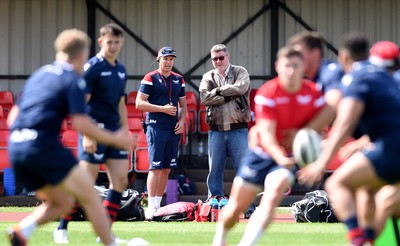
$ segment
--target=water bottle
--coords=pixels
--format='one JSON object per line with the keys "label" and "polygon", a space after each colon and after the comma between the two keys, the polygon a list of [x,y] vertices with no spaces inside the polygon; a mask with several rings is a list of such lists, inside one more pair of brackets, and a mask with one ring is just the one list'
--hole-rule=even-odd
{"label": "water bottle", "polygon": [[218,208],[218,215],[219,213],[218,219],[222,218],[221,217],[221,210],[228,202],[229,201],[225,198],[223,198],[219,201]]}
{"label": "water bottle", "polygon": [[216,198],[212,198],[210,201],[211,213],[211,222],[217,222],[218,220],[219,213],[218,206],[219,208],[219,203],[217,199]]}
{"label": "water bottle", "polygon": [[199,156],[202,156],[204,153],[204,146],[203,142],[199,142],[198,145],[198,152]]}

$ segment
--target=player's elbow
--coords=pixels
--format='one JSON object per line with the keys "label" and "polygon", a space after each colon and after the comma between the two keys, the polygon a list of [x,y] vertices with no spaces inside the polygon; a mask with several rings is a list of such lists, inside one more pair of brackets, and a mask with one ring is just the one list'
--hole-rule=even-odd
{"label": "player's elbow", "polygon": [[90,123],[90,120],[88,116],[84,114],[80,114],[72,116],[72,122],[73,128],[80,132],[85,132]]}

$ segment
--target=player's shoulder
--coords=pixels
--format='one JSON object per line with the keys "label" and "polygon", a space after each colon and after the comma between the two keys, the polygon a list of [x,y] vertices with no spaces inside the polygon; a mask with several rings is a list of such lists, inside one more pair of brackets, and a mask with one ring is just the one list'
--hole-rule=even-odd
{"label": "player's shoulder", "polygon": [[52,76],[59,79],[59,80],[70,81],[76,81],[79,77],[77,73],[75,71],[73,65],[70,64],[66,62],[60,61],[56,61],[51,64],[46,65],[42,67],[39,71],[45,75],[43,76]]}
{"label": "player's shoulder", "polygon": [[397,70],[393,75],[394,78],[397,83],[400,84],[400,70]]}
{"label": "player's shoulder", "polygon": [[154,81],[152,80],[157,78],[154,77],[156,76],[158,72],[159,71],[155,70],[153,71],[152,71],[146,74],[145,75],[142,80],[142,82],[145,81],[150,82]]}
{"label": "player's shoulder", "polygon": [[367,61],[359,61],[361,62],[357,62],[353,63],[352,70],[350,74],[353,80],[354,81],[358,81],[373,80],[391,77],[386,69],[372,64]]}
{"label": "player's shoulder", "polygon": [[340,81],[341,77],[344,75],[344,71],[342,67],[339,63],[335,62],[332,62],[322,67],[318,82],[321,82]]}
{"label": "player's shoulder", "polygon": [[183,76],[180,74],[175,72],[171,72],[172,75],[176,78],[183,79]]}
{"label": "player's shoulder", "polygon": [[277,77],[275,78],[274,78],[265,82],[257,91],[257,94],[272,94],[279,86],[279,82]]}
{"label": "player's shoulder", "polygon": [[154,70],[150,72],[145,75],[145,77],[153,77],[157,75],[158,74],[158,70]]}
{"label": "player's shoulder", "polygon": [[84,71],[93,70],[97,68],[98,68],[105,63],[105,59],[99,54],[96,55],[92,57],[85,63],[84,67]]}
{"label": "player's shoulder", "polygon": [[315,82],[308,79],[303,79],[302,85],[302,89],[304,90],[313,91],[321,91],[318,89],[318,85]]}
{"label": "player's shoulder", "polygon": [[126,72],[126,68],[125,65],[117,60],[116,63],[118,70],[118,71],[123,72],[127,73]]}

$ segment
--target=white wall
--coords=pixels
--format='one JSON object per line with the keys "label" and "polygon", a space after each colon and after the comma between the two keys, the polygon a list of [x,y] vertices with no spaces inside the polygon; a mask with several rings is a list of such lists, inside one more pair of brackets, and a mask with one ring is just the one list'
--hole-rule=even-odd
{"label": "white wall", "polygon": [[[209,50],[215,43],[219,43],[235,31],[266,4],[270,0],[98,0],[98,2],[118,18],[155,50],[168,44],[177,50],[176,68],[185,73],[203,57],[209,54]],[[86,0],[0,0],[0,29],[4,35],[0,35],[0,75],[27,75],[42,65],[51,62],[54,56],[53,41],[58,32],[66,28],[75,27],[87,31]],[[295,13],[299,15],[308,24],[322,33],[326,39],[335,45],[342,34],[355,29],[365,32],[372,42],[384,39],[400,43],[399,21],[400,3],[396,0],[281,0]],[[227,45],[232,57],[232,63],[241,65],[247,68],[251,75],[270,75],[270,34],[270,12],[269,10]],[[137,42],[128,36],[120,59],[126,66],[130,75],[143,75],[157,67],[151,65],[155,58]],[[279,29],[279,41],[280,47],[292,34],[305,29],[280,8]],[[24,80],[14,80],[10,81],[0,81],[0,90],[12,90],[15,94],[19,92],[24,84]],[[110,21],[104,14],[96,10],[96,29]],[[196,70],[193,75],[201,75],[212,67],[209,61]],[[126,92],[139,89],[139,81],[130,80]],[[253,81],[253,87],[258,87],[265,81]],[[335,59],[334,55],[328,52],[327,57]]]}

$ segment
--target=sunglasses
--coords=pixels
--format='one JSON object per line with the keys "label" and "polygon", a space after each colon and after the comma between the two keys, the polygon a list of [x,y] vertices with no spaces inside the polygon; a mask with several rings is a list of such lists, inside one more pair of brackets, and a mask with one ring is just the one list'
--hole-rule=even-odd
{"label": "sunglasses", "polygon": [[228,55],[224,55],[222,56],[212,58],[212,61],[217,62],[218,60],[222,61],[226,58],[224,57]]}

